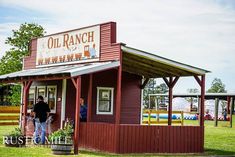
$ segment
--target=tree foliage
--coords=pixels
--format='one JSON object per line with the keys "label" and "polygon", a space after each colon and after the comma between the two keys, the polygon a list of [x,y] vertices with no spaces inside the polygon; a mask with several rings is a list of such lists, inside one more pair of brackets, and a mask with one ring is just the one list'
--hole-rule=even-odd
{"label": "tree foliage", "polygon": [[199,90],[196,88],[190,88],[186,90],[188,91],[186,92],[191,93],[199,93]]}
{"label": "tree foliage", "polygon": [[151,78],[146,85],[143,92],[144,105],[145,107],[149,106],[151,108],[155,105],[153,101],[150,100],[150,103],[149,100],[149,94],[157,94],[161,93],[163,94],[168,92],[168,88],[166,84],[164,83],[163,83],[159,85],[156,84],[156,79]]}
{"label": "tree foliage", "polygon": [[12,30],[13,34],[11,37],[8,37],[5,43],[10,45],[12,48],[8,51],[6,51],[4,56],[1,58],[0,63],[0,75],[1,75],[17,71],[22,70],[23,58],[25,56],[29,55],[29,46],[31,39],[35,38],[36,37],[40,37],[44,35],[45,33],[44,28],[41,26],[37,24],[29,23],[31,24],[25,23],[23,24],[21,24],[19,29],[17,30]]}
{"label": "tree foliage", "polygon": [[212,93],[226,93],[227,92],[225,88],[225,84],[222,83],[221,79],[217,78],[215,78],[212,82],[210,89],[209,88],[207,92]]}
{"label": "tree foliage", "polygon": [[[0,75],[1,75],[18,71],[22,70],[23,62],[23,57],[29,55],[29,46],[31,39],[35,38],[36,37],[42,37],[45,33],[44,28],[41,26],[37,24],[31,23],[23,23],[25,24],[21,24],[19,29],[17,30],[12,30],[13,34],[12,36],[8,37],[5,43],[10,45],[12,48],[8,51],[6,51],[4,56],[0,59]],[[11,90],[12,94],[10,100],[12,104],[19,104],[20,102],[20,95],[21,89],[19,85],[15,86],[17,87],[12,87]]]}

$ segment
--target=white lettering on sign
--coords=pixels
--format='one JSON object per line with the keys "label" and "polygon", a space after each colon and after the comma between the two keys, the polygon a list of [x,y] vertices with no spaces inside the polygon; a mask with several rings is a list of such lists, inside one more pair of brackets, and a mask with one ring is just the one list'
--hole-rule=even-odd
{"label": "white lettering on sign", "polygon": [[96,26],[88,28],[58,34],[44,37],[40,38],[37,39],[37,48],[36,65],[37,67],[57,65],[66,64],[78,63],[95,61],[99,60],[100,48],[100,26]]}

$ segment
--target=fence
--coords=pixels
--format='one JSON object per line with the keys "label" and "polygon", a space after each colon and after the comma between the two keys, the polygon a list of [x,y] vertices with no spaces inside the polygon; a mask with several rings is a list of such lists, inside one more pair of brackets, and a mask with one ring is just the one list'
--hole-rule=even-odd
{"label": "fence", "polygon": [[[143,111],[143,114],[148,114],[147,118],[143,118],[142,123],[143,124],[149,124],[147,125],[155,124],[168,124],[168,120],[166,115],[166,119],[161,119],[160,116],[161,118],[160,114],[168,114],[168,111],[160,110],[154,110],[148,109]],[[184,112],[182,111],[172,111],[172,114],[180,114],[180,115],[179,119],[172,119],[172,124],[179,124],[183,125],[184,117]],[[154,113],[155,115],[156,113],[156,118],[152,117]]]}
{"label": "fence", "polygon": [[0,106],[0,126],[7,125],[18,125],[19,123],[20,110],[20,106]]}

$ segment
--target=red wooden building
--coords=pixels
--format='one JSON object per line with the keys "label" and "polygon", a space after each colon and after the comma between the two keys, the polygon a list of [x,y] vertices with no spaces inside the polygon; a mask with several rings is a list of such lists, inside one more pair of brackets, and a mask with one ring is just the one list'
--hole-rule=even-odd
{"label": "red wooden building", "polygon": [[[194,77],[201,88],[201,102],[200,115],[204,114],[205,74],[208,71],[181,63],[130,47],[124,44],[116,42],[116,23],[111,22],[101,24],[50,35],[40,38],[32,39],[30,46],[30,56],[24,58],[24,65],[22,71],[0,76],[0,83],[22,82],[23,86],[23,98],[22,123],[26,134],[26,119],[27,111],[35,102],[35,98],[39,95],[45,96],[54,116],[54,121],[52,125],[53,130],[60,128],[67,117],[75,120],[74,149],[74,153],[78,154],[78,147],[89,148],[107,152],[120,153],[182,153],[203,152],[204,140],[204,121],[203,116],[200,116],[200,126],[171,126],[172,102],[172,94],[173,88],[177,81],[181,77]],[[150,78],[163,78],[169,88],[168,126],[151,126],[141,125],[141,116],[142,90]],[[80,97],[84,98],[88,108],[87,122],[79,122],[79,118],[80,106],[79,108]]]}

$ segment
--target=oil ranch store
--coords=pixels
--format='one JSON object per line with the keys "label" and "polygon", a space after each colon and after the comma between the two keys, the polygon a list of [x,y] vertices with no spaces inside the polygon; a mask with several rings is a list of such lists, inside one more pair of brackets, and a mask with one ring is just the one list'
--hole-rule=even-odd
{"label": "oil ranch store", "polygon": [[[150,53],[126,46],[125,44],[116,42],[116,22],[109,22],[83,28],[32,39],[30,47],[30,56],[24,58],[24,65],[22,71],[0,76],[1,83],[21,82],[23,85],[23,100],[21,122],[25,134],[31,134],[27,122],[27,116],[38,95],[44,96],[50,106],[54,121],[51,125],[52,131],[62,127],[66,117],[75,121],[74,138],[74,153],[78,154],[78,147],[89,149],[94,149],[107,152],[118,153],[181,153],[204,152],[204,106],[205,84],[205,75],[208,71],[155,55]],[[172,125],[172,94],[173,88],[177,81],[181,77],[194,77],[201,89],[200,126],[186,126]],[[141,124],[142,114],[142,90],[150,78],[163,78],[169,89],[168,125],[147,125]],[[80,97],[84,98],[86,104],[88,105],[87,122],[79,122]]]}

